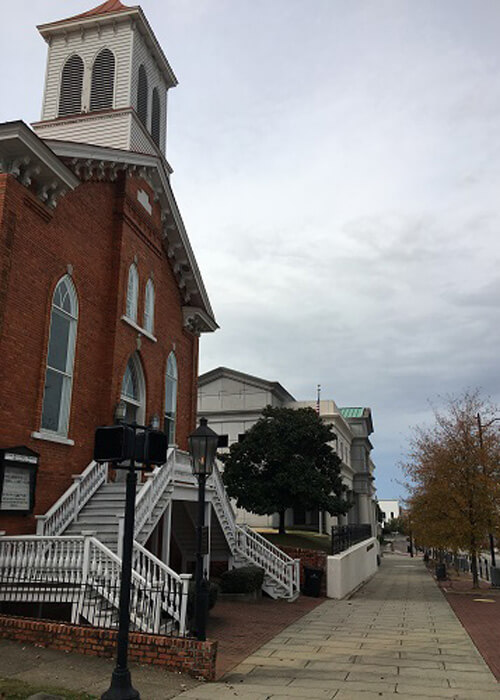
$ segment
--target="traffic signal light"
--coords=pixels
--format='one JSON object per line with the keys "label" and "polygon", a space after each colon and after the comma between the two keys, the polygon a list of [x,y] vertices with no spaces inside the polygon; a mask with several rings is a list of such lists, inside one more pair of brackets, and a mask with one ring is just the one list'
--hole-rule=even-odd
{"label": "traffic signal light", "polygon": [[95,462],[108,462],[115,463],[124,462],[133,458],[138,464],[157,465],[165,464],[168,443],[166,434],[161,431],[149,429],[140,431],[131,426],[119,425],[118,426],[100,427],[95,430],[94,457]]}
{"label": "traffic signal light", "polygon": [[130,458],[133,452],[134,440],[134,428],[123,425],[100,427],[96,429],[95,433],[94,450],[94,460],[97,462],[120,462]]}

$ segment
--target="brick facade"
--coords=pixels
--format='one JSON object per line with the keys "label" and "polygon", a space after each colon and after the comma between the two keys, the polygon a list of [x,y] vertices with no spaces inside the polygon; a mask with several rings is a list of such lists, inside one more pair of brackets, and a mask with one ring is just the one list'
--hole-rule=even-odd
{"label": "brick facade", "polygon": [[[44,513],[71,484],[71,475],[80,473],[91,462],[94,430],[99,425],[112,424],[127,360],[137,350],[144,372],[146,387],[145,421],[149,421],[153,413],[163,417],[166,362],[169,354],[174,349],[178,365],[178,388],[176,440],[181,448],[187,449],[187,436],[195,426],[198,337],[183,327],[182,302],[177,281],[162,242],[161,210],[149,185],[139,177],[130,177],[121,172],[115,181],[102,181],[95,177],[64,196],[53,212],[39,201],[36,195],[10,175],[0,175],[0,394],[0,447],[25,445],[40,453],[35,509],[36,514]],[[40,430],[52,297],[56,284],[69,270],[78,296],[79,310],[68,436],[75,445],[60,444],[32,438],[31,434]],[[121,318],[125,311],[128,270],[135,259],[139,275],[138,325],[142,326],[145,287],[149,278],[153,277],[155,289],[154,341],[143,335]],[[32,533],[36,529],[33,516],[0,514],[0,529],[12,534]],[[136,198],[139,188],[147,193],[153,208],[151,216]]]}
{"label": "brick facade", "polygon": [[[62,651],[110,658],[116,655],[117,631],[77,626],[64,623],[44,621],[0,615],[0,638],[13,640],[24,644],[31,644]],[[129,648],[128,655],[129,661],[144,664],[149,664],[162,667],[169,671],[187,673],[193,677],[208,680],[215,680],[217,642],[209,640],[202,642],[189,638],[179,638],[131,632],[129,636]]]}

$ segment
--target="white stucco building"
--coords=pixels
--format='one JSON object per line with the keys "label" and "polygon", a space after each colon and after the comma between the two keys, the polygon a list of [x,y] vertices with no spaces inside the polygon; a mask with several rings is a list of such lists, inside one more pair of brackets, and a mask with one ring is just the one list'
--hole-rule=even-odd
{"label": "white stucco building", "polygon": [[[348,514],[338,519],[327,514],[298,508],[288,510],[286,517],[286,525],[301,525],[321,531],[329,531],[332,524],[371,524],[376,532],[376,516],[374,478],[374,464],[370,456],[372,446],[369,437],[373,430],[370,407],[340,407],[332,400],[321,400],[319,404],[319,413],[323,420],[332,425],[337,438],[332,445],[342,461],[341,469],[342,481],[346,487],[347,495],[354,504]],[[230,445],[241,440],[244,433],[256,423],[266,405],[294,408],[310,407],[318,410],[317,401],[297,401],[280,383],[267,380],[224,367],[219,367],[200,376],[198,382],[198,415],[208,419],[210,427],[220,435],[220,452],[228,449]],[[278,516],[261,516],[239,509],[238,514],[239,520],[254,527],[276,526]]]}
{"label": "white stucco building", "polygon": [[397,500],[382,499],[377,502],[384,516],[384,523],[387,523],[391,520],[400,517],[400,510],[399,501]]}

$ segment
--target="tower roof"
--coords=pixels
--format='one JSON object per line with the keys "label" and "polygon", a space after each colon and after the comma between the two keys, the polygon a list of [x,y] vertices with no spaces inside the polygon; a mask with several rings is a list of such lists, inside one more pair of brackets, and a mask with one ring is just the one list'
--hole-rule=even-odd
{"label": "tower roof", "polygon": [[120,0],[106,0],[105,2],[94,8],[83,13],[60,20],[56,23],[63,23],[95,16],[137,9],[137,6],[124,6]]}

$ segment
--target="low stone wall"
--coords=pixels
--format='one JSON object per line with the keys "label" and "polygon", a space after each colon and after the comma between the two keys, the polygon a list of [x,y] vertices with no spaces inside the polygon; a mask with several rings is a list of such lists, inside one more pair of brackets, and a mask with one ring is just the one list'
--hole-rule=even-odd
{"label": "low stone wall", "polygon": [[280,549],[293,559],[300,559],[300,585],[303,586],[304,582],[304,565],[314,568],[323,570],[324,574],[322,578],[320,592],[320,596],[326,596],[327,586],[326,582],[327,560],[327,555],[324,551],[310,549],[296,548],[281,546]]}
{"label": "low stone wall", "polygon": [[[101,629],[48,621],[0,615],[0,637],[26,644],[30,644],[63,651],[103,657],[114,657],[116,653],[117,631]],[[193,677],[214,680],[216,664],[217,641],[200,642],[194,639],[131,632],[129,636],[129,660],[142,664],[150,664],[162,667],[170,671],[187,673]]]}
{"label": "low stone wall", "polygon": [[378,567],[377,558],[379,547],[376,537],[354,545],[338,555],[328,556],[327,569],[327,596],[336,599],[342,599],[351,593],[376,572]]}

